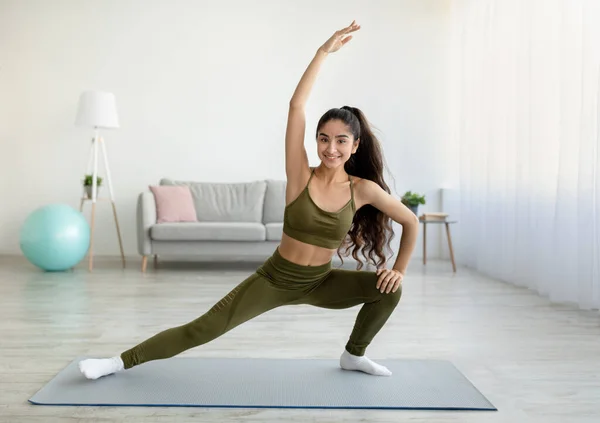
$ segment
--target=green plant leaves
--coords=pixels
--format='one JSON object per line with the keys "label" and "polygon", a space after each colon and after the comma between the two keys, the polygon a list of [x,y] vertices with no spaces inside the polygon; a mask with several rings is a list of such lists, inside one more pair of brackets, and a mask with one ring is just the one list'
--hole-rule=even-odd
{"label": "green plant leaves", "polygon": [[419,193],[414,193],[411,191],[407,191],[402,197],[401,202],[402,200],[402,203],[408,206],[416,206],[420,204],[426,204],[425,195],[417,194]]}
{"label": "green plant leaves", "polygon": [[[84,180],[84,186],[92,186],[93,184],[93,175],[85,175]],[[97,186],[100,186],[102,183],[102,177],[96,176]]]}

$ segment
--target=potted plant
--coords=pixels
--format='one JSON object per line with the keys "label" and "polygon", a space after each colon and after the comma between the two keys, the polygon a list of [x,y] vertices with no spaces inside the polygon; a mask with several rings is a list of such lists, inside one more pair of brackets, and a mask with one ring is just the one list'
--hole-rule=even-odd
{"label": "potted plant", "polygon": [[426,205],[425,196],[420,194],[411,192],[412,191],[407,191],[402,197],[401,201],[405,205],[416,215],[418,216],[418,206],[421,204]]}
{"label": "potted plant", "polygon": [[[93,182],[93,175],[85,175],[84,179],[83,184],[85,188],[87,197],[91,199],[92,198]],[[97,188],[97,194],[102,184],[102,178],[98,176],[96,176]]]}

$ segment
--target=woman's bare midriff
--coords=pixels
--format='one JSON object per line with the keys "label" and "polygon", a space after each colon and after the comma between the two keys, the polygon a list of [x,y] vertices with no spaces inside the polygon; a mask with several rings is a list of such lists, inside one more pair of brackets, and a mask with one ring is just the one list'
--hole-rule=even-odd
{"label": "woman's bare midriff", "polygon": [[278,248],[280,255],[285,259],[293,263],[305,266],[317,266],[328,263],[332,258],[336,254],[337,250],[328,249],[308,244],[294,239],[283,233],[282,235],[282,239]]}

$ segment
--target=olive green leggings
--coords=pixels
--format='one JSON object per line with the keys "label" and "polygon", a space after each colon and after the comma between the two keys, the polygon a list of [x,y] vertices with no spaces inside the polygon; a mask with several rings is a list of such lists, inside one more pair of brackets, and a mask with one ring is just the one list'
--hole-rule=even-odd
{"label": "olive green leggings", "polygon": [[153,360],[168,358],[194,347],[207,343],[224,334],[239,325],[255,317],[280,306],[306,304],[331,309],[342,309],[364,304],[358,313],[353,330],[346,345],[346,349],[349,353],[360,356],[364,354],[367,347],[389,318],[401,298],[401,287],[394,293],[381,293],[376,287],[378,277],[375,272],[338,269],[333,269],[331,263],[317,266],[302,266],[284,259],[276,249],[274,254],[251,275],[238,285],[200,317],[186,324],[163,331],[121,354],[125,369]]}

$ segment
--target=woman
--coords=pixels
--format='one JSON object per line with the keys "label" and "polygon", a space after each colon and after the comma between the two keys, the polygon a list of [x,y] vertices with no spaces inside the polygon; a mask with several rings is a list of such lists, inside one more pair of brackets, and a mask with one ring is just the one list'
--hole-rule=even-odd
{"label": "woman", "polygon": [[[200,317],[184,325],[163,331],[116,357],[84,360],[79,365],[81,371],[88,379],[94,379],[154,360],[171,357],[191,348],[207,343],[252,318],[280,306],[306,304],[332,309],[343,309],[362,304],[353,330],[339,361],[343,369],[360,371],[374,375],[389,376],[391,371],[365,357],[365,350],[393,312],[401,297],[401,284],[417,238],[418,220],[410,210],[389,194],[389,189],[383,180],[383,161],[378,143],[361,111],[350,107],[329,110],[319,121],[316,132],[318,153],[321,163],[314,169],[310,168],[304,147],[305,105],[319,69],[326,57],[346,44],[360,27],[353,21],[351,25],[338,31],[321,46],[303,75],[290,101],[286,137],[286,169],[287,181],[283,233],[280,245],[260,267]],[[400,250],[393,267],[386,270],[383,248],[391,233],[390,218],[403,226]],[[344,244],[347,250],[354,245],[353,255],[359,262],[359,270],[332,269],[332,257]],[[378,267],[377,271],[360,271],[359,249]]]}

